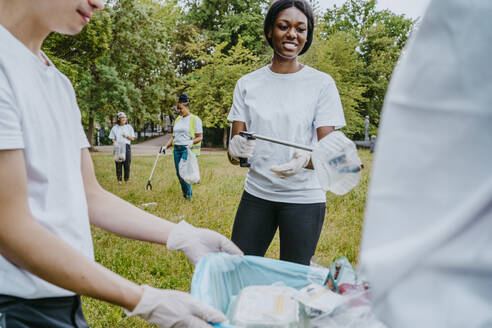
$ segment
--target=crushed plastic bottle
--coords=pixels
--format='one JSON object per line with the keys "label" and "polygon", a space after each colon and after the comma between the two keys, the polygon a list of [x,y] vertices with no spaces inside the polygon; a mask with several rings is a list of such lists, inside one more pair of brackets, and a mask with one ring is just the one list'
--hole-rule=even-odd
{"label": "crushed plastic bottle", "polygon": [[148,203],[145,203],[140,205],[141,208],[152,208],[156,206],[157,206],[157,202],[152,202]]}

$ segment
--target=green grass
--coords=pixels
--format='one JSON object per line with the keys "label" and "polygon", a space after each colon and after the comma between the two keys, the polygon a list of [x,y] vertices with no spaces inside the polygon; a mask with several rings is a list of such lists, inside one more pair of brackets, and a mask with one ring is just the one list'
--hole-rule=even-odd
{"label": "green grass", "polygon": [[[172,156],[161,156],[152,179],[153,191],[147,191],[145,188],[155,157],[132,157],[131,180],[128,184],[121,185],[116,184],[114,162],[111,155],[94,155],[93,159],[98,180],[104,188],[137,206],[144,203],[157,202],[157,207],[147,209],[151,213],[171,221],[177,222],[183,219],[194,225],[213,229],[229,237],[235,214],[243,189],[246,169],[230,165],[224,152],[216,154],[205,154],[200,157],[201,184],[193,186],[193,202],[188,202],[182,197],[181,190],[175,172]],[[117,273],[140,284],[147,284],[157,287],[189,291],[193,268],[181,252],[168,251],[162,246],[120,238],[93,227],[92,234],[95,247],[95,257],[98,262]],[[371,170],[372,156],[366,149],[358,152],[365,165],[362,181],[353,191],[343,196],[327,195],[327,211],[323,229],[315,256],[319,259],[321,263],[327,265],[339,256],[345,256],[356,265],[360,240],[368,179]],[[83,306],[86,317],[91,327],[153,327],[138,318],[129,318],[124,315],[123,310],[113,305],[88,298],[84,298]],[[267,253],[268,257],[279,258],[279,241],[277,235]]]}

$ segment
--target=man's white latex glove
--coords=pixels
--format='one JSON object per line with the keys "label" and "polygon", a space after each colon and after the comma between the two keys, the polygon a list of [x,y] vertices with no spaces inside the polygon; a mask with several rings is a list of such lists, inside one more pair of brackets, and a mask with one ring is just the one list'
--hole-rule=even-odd
{"label": "man's white latex glove", "polygon": [[188,147],[186,148],[191,148],[193,145],[193,140],[189,140],[191,141],[188,141],[186,146]]}
{"label": "man's white latex glove", "polygon": [[212,230],[194,227],[183,220],[168,234],[167,247],[170,250],[181,250],[194,265],[198,262],[200,258],[210,253],[223,252],[235,255],[243,255],[242,251],[230,240],[224,236]]}
{"label": "man's white latex glove", "polygon": [[228,151],[230,155],[235,157],[242,158],[250,158],[253,156],[253,152],[257,142],[253,139],[248,139],[239,135],[235,135],[229,142],[229,147]]}
{"label": "man's white latex glove", "polygon": [[274,174],[281,178],[286,178],[294,175],[300,171],[303,168],[307,166],[311,158],[311,152],[306,151],[302,150],[295,150],[292,160],[286,163],[280,165],[272,166],[270,169]]}
{"label": "man's white latex glove", "polygon": [[219,311],[199,301],[189,294],[178,291],[157,289],[143,284],[143,294],[141,299],[133,311],[124,311],[129,316],[137,315],[148,322],[156,324],[161,328],[208,328],[213,327],[207,322],[218,323],[225,321],[226,317]]}

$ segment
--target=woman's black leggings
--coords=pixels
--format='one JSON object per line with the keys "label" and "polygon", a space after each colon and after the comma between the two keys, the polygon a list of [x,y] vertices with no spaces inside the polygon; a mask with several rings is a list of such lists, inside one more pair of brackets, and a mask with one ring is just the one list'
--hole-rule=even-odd
{"label": "woman's black leggings", "polygon": [[264,256],[278,228],[280,235],[280,259],[287,261],[308,265],[315,251],[320,235],[324,219],[326,207],[326,203],[300,204],[274,202],[261,199],[244,192],[237,211],[232,232],[232,241],[247,255]]}

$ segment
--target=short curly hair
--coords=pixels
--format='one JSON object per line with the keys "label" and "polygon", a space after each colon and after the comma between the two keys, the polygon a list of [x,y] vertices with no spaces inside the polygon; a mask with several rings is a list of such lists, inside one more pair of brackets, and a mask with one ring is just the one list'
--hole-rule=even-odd
{"label": "short curly hair", "polygon": [[310,47],[312,43],[314,31],[314,14],[312,9],[309,3],[304,0],[276,0],[270,7],[266,15],[264,22],[264,32],[266,39],[271,47],[273,48],[273,44],[272,39],[268,35],[273,28],[274,23],[277,18],[279,13],[284,10],[289,8],[294,7],[300,10],[307,17],[308,25],[308,33],[306,42],[302,50],[299,54],[300,55],[304,54]]}

